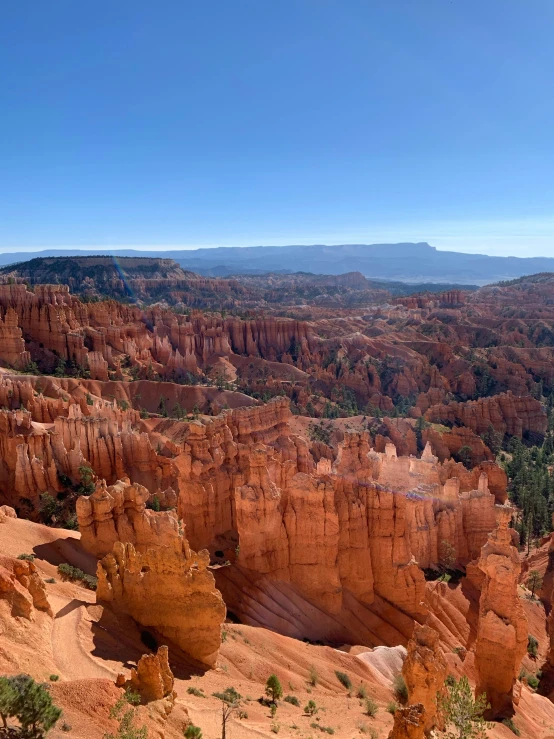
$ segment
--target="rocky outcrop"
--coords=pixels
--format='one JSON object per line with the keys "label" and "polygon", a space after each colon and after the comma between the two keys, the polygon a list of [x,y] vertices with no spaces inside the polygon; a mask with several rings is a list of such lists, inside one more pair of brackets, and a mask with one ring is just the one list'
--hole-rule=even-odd
{"label": "rocky outcrop", "polygon": [[13,617],[20,617],[33,621],[35,609],[46,613],[53,618],[53,613],[46,594],[46,589],[34,563],[29,560],[22,560],[5,557],[0,557],[0,599],[8,602]]}
{"label": "rocky outcrop", "polygon": [[30,352],[26,351],[21,329],[18,324],[18,317],[16,312],[10,308],[2,316],[2,311],[0,311],[0,363],[18,369],[23,369],[30,363],[31,359]]}
{"label": "rocky outcrop", "polygon": [[105,481],[101,481],[90,496],[80,496],[75,504],[83,549],[101,558],[112,551],[114,543],[118,541],[132,543],[138,552],[166,544],[180,537],[177,516],[174,511],[156,512],[147,509],[146,505],[152,497],[147,489],[138,484],[132,485],[127,479],[118,481],[113,485],[107,487]]}
{"label": "rocky outcrop", "polygon": [[420,703],[403,707],[397,707],[394,716],[394,722],[393,727],[387,739],[422,739],[425,735],[425,707]]}
{"label": "rocky outcrop", "polygon": [[491,397],[487,397],[463,403],[450,403],[446,405],[433,406],[424,414],[427,420],[434,423],[449,423],[467,427],[477,434],[485,434],[491,426],[497,432],[521,438],[524,432],[545,433],[547,428],[547,419],[540,402],[531,397],[519,397],[508,392]]}
{"label": "rocky outcrop", "polygon": [[427,625],[416,625],[412,638],[408,643],[407,654],[402,671],[408,691],[408,699],[410,704],[421,704],[425,707],[424,720],[424,729],[427,734],[435,727],[444,728],[437,713],[437,695],[443,688],[447,673],[447,664],[442,650],[439,644],[439,633]]}
{"label": "rocky outcrop", "polygon": [[4,522],[10,518],[17,518],[16,511],[11,507],[3,504],[0,508],[0,523]]}
{"label": "rocky outcrop", "polygon": [[112,553],[107,555],[99,562],[97,572],[98,580],[97,599],[129,615],[142,626],[154,628],[197,661],[211,667],[215,665],[221,640],[221,626],[225,618],[226,609],[211,572],[207,569],[209,562],[208,552],[204,551],[197,554],[191,551],[186,540],[178,538],[166,545],[148,549],[141,553],[130,543],[115,542]]}
{"label": "rocky outcrop", "polygon": [[[217,551],[241,570],[270,578],[274,582],[289,583],[310,600],[330,613],[339,614],[349,592],[365,604],[372,604],[377,595],[411,615],[424,615],[425,582],[422,569],[443,564],[442,541],[452,543],[455,561],[462,565],[477,556],[494,524],[494,498],[488,490],[486,473],[480,476],[476,489],[460,492],[460,481],[449,476],[428,447],[420,457],[399,457],[391,444],[382,454],[371,450],[368,433],[346,432],[333,462],[327,460],[316,468],[305,440],[289,431],[290,412],[286,399],[277,399],[262,408],[243,409],[226,413],[208,422],[189,424],[183,452],[174,459],[178,469],[179,513],[186,525],[187,535],[195,548],[207,547],[214,557]],[[248,619],[238,602],[232,604]]]}
{"label": "rocky outcrop", "polygon": [[509,527],[512,511],[509,506],[497,506],[497,527],[483,547],[478,564],[483,576],[479,606],[479,617],[475,650],[475,663],[478,673],[477,695],[485,692],[491,707],[488,713],[490,718],[510,716],[513,712],[513,690],[527,646],[528,626],[527,619],[518,595],[517,585],[521,567],[517,550],[513,545]]}
{"label": "rocky outcrop", "polygon": [[174,688],[174,677],[168,661],[169,651],[166,645],[159,647],[155,654],[144,654],[137,663],[137,667],[131,669],[131,676],[127,686],[134,692],[140,695],[142,703],[146,703],[167,698],[174,702],[175,697]]}

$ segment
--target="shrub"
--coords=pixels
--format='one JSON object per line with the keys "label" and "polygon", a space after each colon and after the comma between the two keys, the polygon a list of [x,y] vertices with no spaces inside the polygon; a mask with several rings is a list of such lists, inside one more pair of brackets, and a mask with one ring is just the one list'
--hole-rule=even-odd
{"label": "shrub", "polygon": [[336,676],[339,681],[347,690],[351,690],[352,688],[352,683],[350,678],[346,673],[339,671],[335,671]]}
{"label": "shrub", "polygon": [[47,579],[46,580],[45,582],[49,584],[55,584],[56,582],[55,578],[52,577]]}
{"label": "shrub", "polygon": [[52,674],[49,676],[49,680],[52,682],[57,682],[59,679],[59,675],[55,674]]}
{"label": "shrub", "polygon": [[284,699],[284,701],[288,703],[297,707],[301,707],[299,701],[297,697],[292,695],[287,695]]}
{"label": "shrub", "polygon": [[317,685],[319,678],[318,674],[313,664],[310,668],[309,678],[308,682],[314,687]]}
{"label": "shrub", "polygon": [[322,732],[323,733],[334,734],[335,732],[334,728],[330,727],[321,726],[321,725],[313,721],[310,725],[311,728],[316,729]]}
{"label": "shrub", "polygon": [[81,570],[67,563],[61,563],[57,569],[59,575],[61,576],[62,580],[80,581],[84,586],[90,590],[96,590],[97,586],[97,578],[93,576],[86,574]]}
{"label": "shrub", "polygon": [[520,736],[520,731],[515,725],[512,719],[510,718],[507,718],[503,719],[502,724],[508,727],[516,736]]}
{"label": "shrub", "polygon": [[62,731],[67,732],[71,731],[72,730],[72,726],[68,723],[65,721],[64,721],[61,726]]}
{"label": "shrub", "polygon": [[191,724],[184,730],[184,735],[185,739],[202,739],[203,735],[200,727]]}
{"label": "shrub", "polygon": [[228,687],[222,692],[215,692],[211,694],[217,698],[230,705],[236,703],[240,700],[242,696],[238,693],[234,687]]}
{"label": "shrub", "polygon": [[397,704],[393,701],[392,701],[387,704],[386,710],[390,713],[393,717],[396,712],[397,708]]}
{"label": "shrub", "polygon": [[530,687],[534,690],[536,690],[539,686],[539,678],[535,675],[528,675],[527,678],[527,682],[529,686]]}
{"label": "shrub", "polygon": [[23,553],[18,555],[17,559],[20,560],[29,561],[33,562],[35,560],[36,556],[35,554],[31,554]]}
{"label": "shrub", "polygon": [[528,635],[528,639],[527,650],[528,654],[533,658],[536,658],[538,654],[538,642],[536,638],[532,635]]}
{"label": "shrub", "polygon": [[358,689],[357,692],[357,698],[364,700],[368,697],[367,692],[365,686],[361,684]]}
{"label": "shrub", "polygon": [[365,713],[369,716],[373,718],[376,716],[378,709],[378,705],[373,699],[369,698],[365,702]]}
{"label": "shrub", "polygon": [[283,693],[282,687],[278,678],[275,674],[271,674],[267,680],[265,689],[265,693],[274,703],[282,697]]}
{"label": "shrub", "polygon": [[195,687],[192,686],[187,689],[187,693],[195,696],[205,698],[208,697],[204,694],[202,689],[199,689]]}
{"label": "shrub", "polygon": [[13,716],[19,721],[24,735],[31,736],[36,738],[41,737],[53,727],[61,716],[61,710],[53,704],[50,694],[45,686],[34,681],[30,676],[22,674],[12,677],[0,677],[0,715],[5,725],[7,717]]}
{"label": "shrub", "polygon": [[271,718],[275,718],[276,713],[277,711],[277,707],[276,703],[271,703],[270,708],[270,712]]}
{"label": "shrub", "polygon": [[393,690],[396,700],[400,703],[405,705],[408,701],[408,690],[404,678],[400,672],[399,674],[395,676],[393,683]]}
{"label": "shrub", "polygon": [[310,699],[304,709],[304,713],[305,713],[309,716],[313,716],[317,713],[318,709],[316,704],[314,700]]}
{"label": "shrub", "polygon": [[147,739],[148,735],[147,727],[143,726],[139,728],[134,725],[134,721],[136,713],[136,708],[132,707],[124,709],[127,702],[125,696],[122,696],[112,708],[110,711],[110,718],[115,719],[119,721],[118,729],[116,734],[105,734],[103,739]]}

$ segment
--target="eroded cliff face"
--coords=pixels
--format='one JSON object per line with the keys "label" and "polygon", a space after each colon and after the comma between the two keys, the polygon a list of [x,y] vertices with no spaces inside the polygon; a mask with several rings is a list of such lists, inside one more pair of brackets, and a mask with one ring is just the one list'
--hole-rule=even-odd
{"label": "eroded cliff face", "polygon": [[[128,480],[119,480],[114,485],[108,486],[101,480],[93,494],[88,497],[82,496],[77,499],[76,510],[83,548],[97,557],[103,557],[112,551],[114,543],[118,541],[132,543],[138,552],[143,552],[151,548],[179,539],[179,525],[175,511],[159,512],[147,510],[146,505],[152,497],[147,489],[138,484],[132,486]],[[170,500],[172,491],[165,491],[165,498]]]}
{"label": "eroded cliff face", "polygon": [[[329,613],[338,614],[344,606],[347,591],[363,604],[372,605],[377,595],[413,617],[424,616],[425,581],[422,569],[436,567],[449,557],[461,565],[478,556],[490,530],[494,527],[494,497],[488,490],[486,473],[482,473],[476,489],[460,493],[460,480],[447,476],[429,446],[421,457],[398,457],[392,444],[382,454],[371,450],[366,433],[346,433],[334,463],[323,459],[315,465],[305,439],[289,432],[290,413],[286,399],[277,399],[262,407],[230,412],[205,423],[190,424],[181,453],[174,461],[178,471],[179,516],[184,520],[192,547],[208,547],[213,557],[218,551],[251,581],[253,576],[293,586],[300,594]],[[232,608],[248,621],[249,615],[233,597]]]}
{"label": "eroded cliff face", "polygon": [[115,542],[112,553],[107,555],[99,562],[97,572],[98,580],[97,601],[108,603],[113,609],[123,611],[143,626],[154,628],[181,648],[194,659],[210,667],[215,665],[221,640],[221,626],[226,616],[226,609],[220,593],[216,588],[212,573],[208,570],[209,556],[205,550],[197,554],[190,549],[186,540],[177,537],[166,545],[149,548],[141,553],[130,543]]}
{"label": "eroded cliff face", "polygon": [[485,692],[491,705],[489,718],[509,716],[513,714],[513,690],[527,646],[528,622],[518,595],[517,585],[521,566],[517,550],[512,544],[512,538],[508,527],[512,512],[510,506],[497,506],[497,527],[490,535],[487,542],[483,547],[478,566],[484,576],[479,605],[479,616],[475,649],[475,663],[479,677],[476,694]]}

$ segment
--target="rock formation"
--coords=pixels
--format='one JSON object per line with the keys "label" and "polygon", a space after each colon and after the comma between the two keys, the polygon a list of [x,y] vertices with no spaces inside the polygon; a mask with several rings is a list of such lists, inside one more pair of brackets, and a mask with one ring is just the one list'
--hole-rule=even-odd
{"label": "rock formation", "polygon": [[420,703],[403,707],[397,707],[394,716],[394,722],[393,727],[387,739],[422,739],[425,735],[425,707]]}
{"label": "rock formation", "polygon": [[225,618],[226,609],[220,594],[216,588],[213,576],[208,570],[209,556],[205,550],[197,554],[191,551],[186,540],[178,538],[166,545],[148,549],[141,553],[130,543],[115,542],[112,553],[107,555],[99,562],[97,572],[98,580],[97,601],[109,603],[114,609],[123,611],[144,627],[154,628],[196,660],[210,667],[215,665],[221,640],[221,626]]}
{"label": "rock formation", "polygon": [[177,515],[174,511],[156,512],[147,509],[146,505],[151,496],[147,489],[138,484],[132,486],[127,479],[117,481],[114,485],[106,486],[105,480],[99,483],[92,495],[79,497],[76,506],[77,517],[81,534],[81,543],[84,549],[98,557],[102,557],[111,552],[116,541],[132,543],[138,552],[143,552],[150,548],[169,543],[180,536]]}
{"label": "rock formation", "polygon": [[174,677],[169,664],[168,657],[169,652],[167,646],[160,646],[155,654],[144,654],[137,663],[137,667],[131,669],[131,676],[128,685],[130,689],[139,694],[143,703],[169,698],[173,701],[176,695],[173,690],[174,682]]}
{"label": "rock formation", "polygon": [[491,705],[488,716],[492,718],[510,716],[513,712],[513,691],[522,660],[526,652],[528,633],[527,619],[518,595],[518,578],[521,567],[517,549],[513,546],[510,531],[508,527],[512,512],[510,506],[497,506],[498,524],[496,530],[490,534],[487,542],[483,547],[478,565],[484,576],[481,589],[477,635],[475,647],[475,663],[478,673],[477,695],[485,692]]}
{"label": "rock formation", "polygon": [[12,616],[33,620],[35,609],[46,612],[49,616],[53,617],[53,612],[47,598],[45,586],[33,562],[29,560],[22,560],[5,557],[0,557],[0,599],[8,602]]}
{"label": "rock formation", "polygon": [[447,664],[442,650],[439,644],[439,633],[427,625],[416,625],[412,638],[408,643],[407,654],[402,671],[408,690],[408,700],[410,704],[421,704],[425,707],[424,720],[424,729],[427,734],[437,726],[442,729],[440,718],[437,714],[437,706],[436,699],[437,695],[443,688],[447,673]]}

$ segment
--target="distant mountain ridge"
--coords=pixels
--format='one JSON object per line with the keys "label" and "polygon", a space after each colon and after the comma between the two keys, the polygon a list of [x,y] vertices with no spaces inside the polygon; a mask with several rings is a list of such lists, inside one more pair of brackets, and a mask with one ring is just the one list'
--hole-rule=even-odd
{"label": "distant mountain ridge", "polygon": [[[104,254],[119,257],[149,257],[174,259],[182,268],[202,274],[219,275],[290,270],[332,275],[356,271],[371,279],[392,280],[411,283],[434,282],[481,285],[543,272],[554,272],[554,258],[548,257],[519,258],[441,251],[425,242],[413,243],[377,244],[309,245],[198,248],[193,250],[144,251],[129,249],[105,250]],[[28,260],[38,257],[81,256],[99,252],[95,250],[71,249],[52,249],[39,252],[0,254],[0,266]]]}

